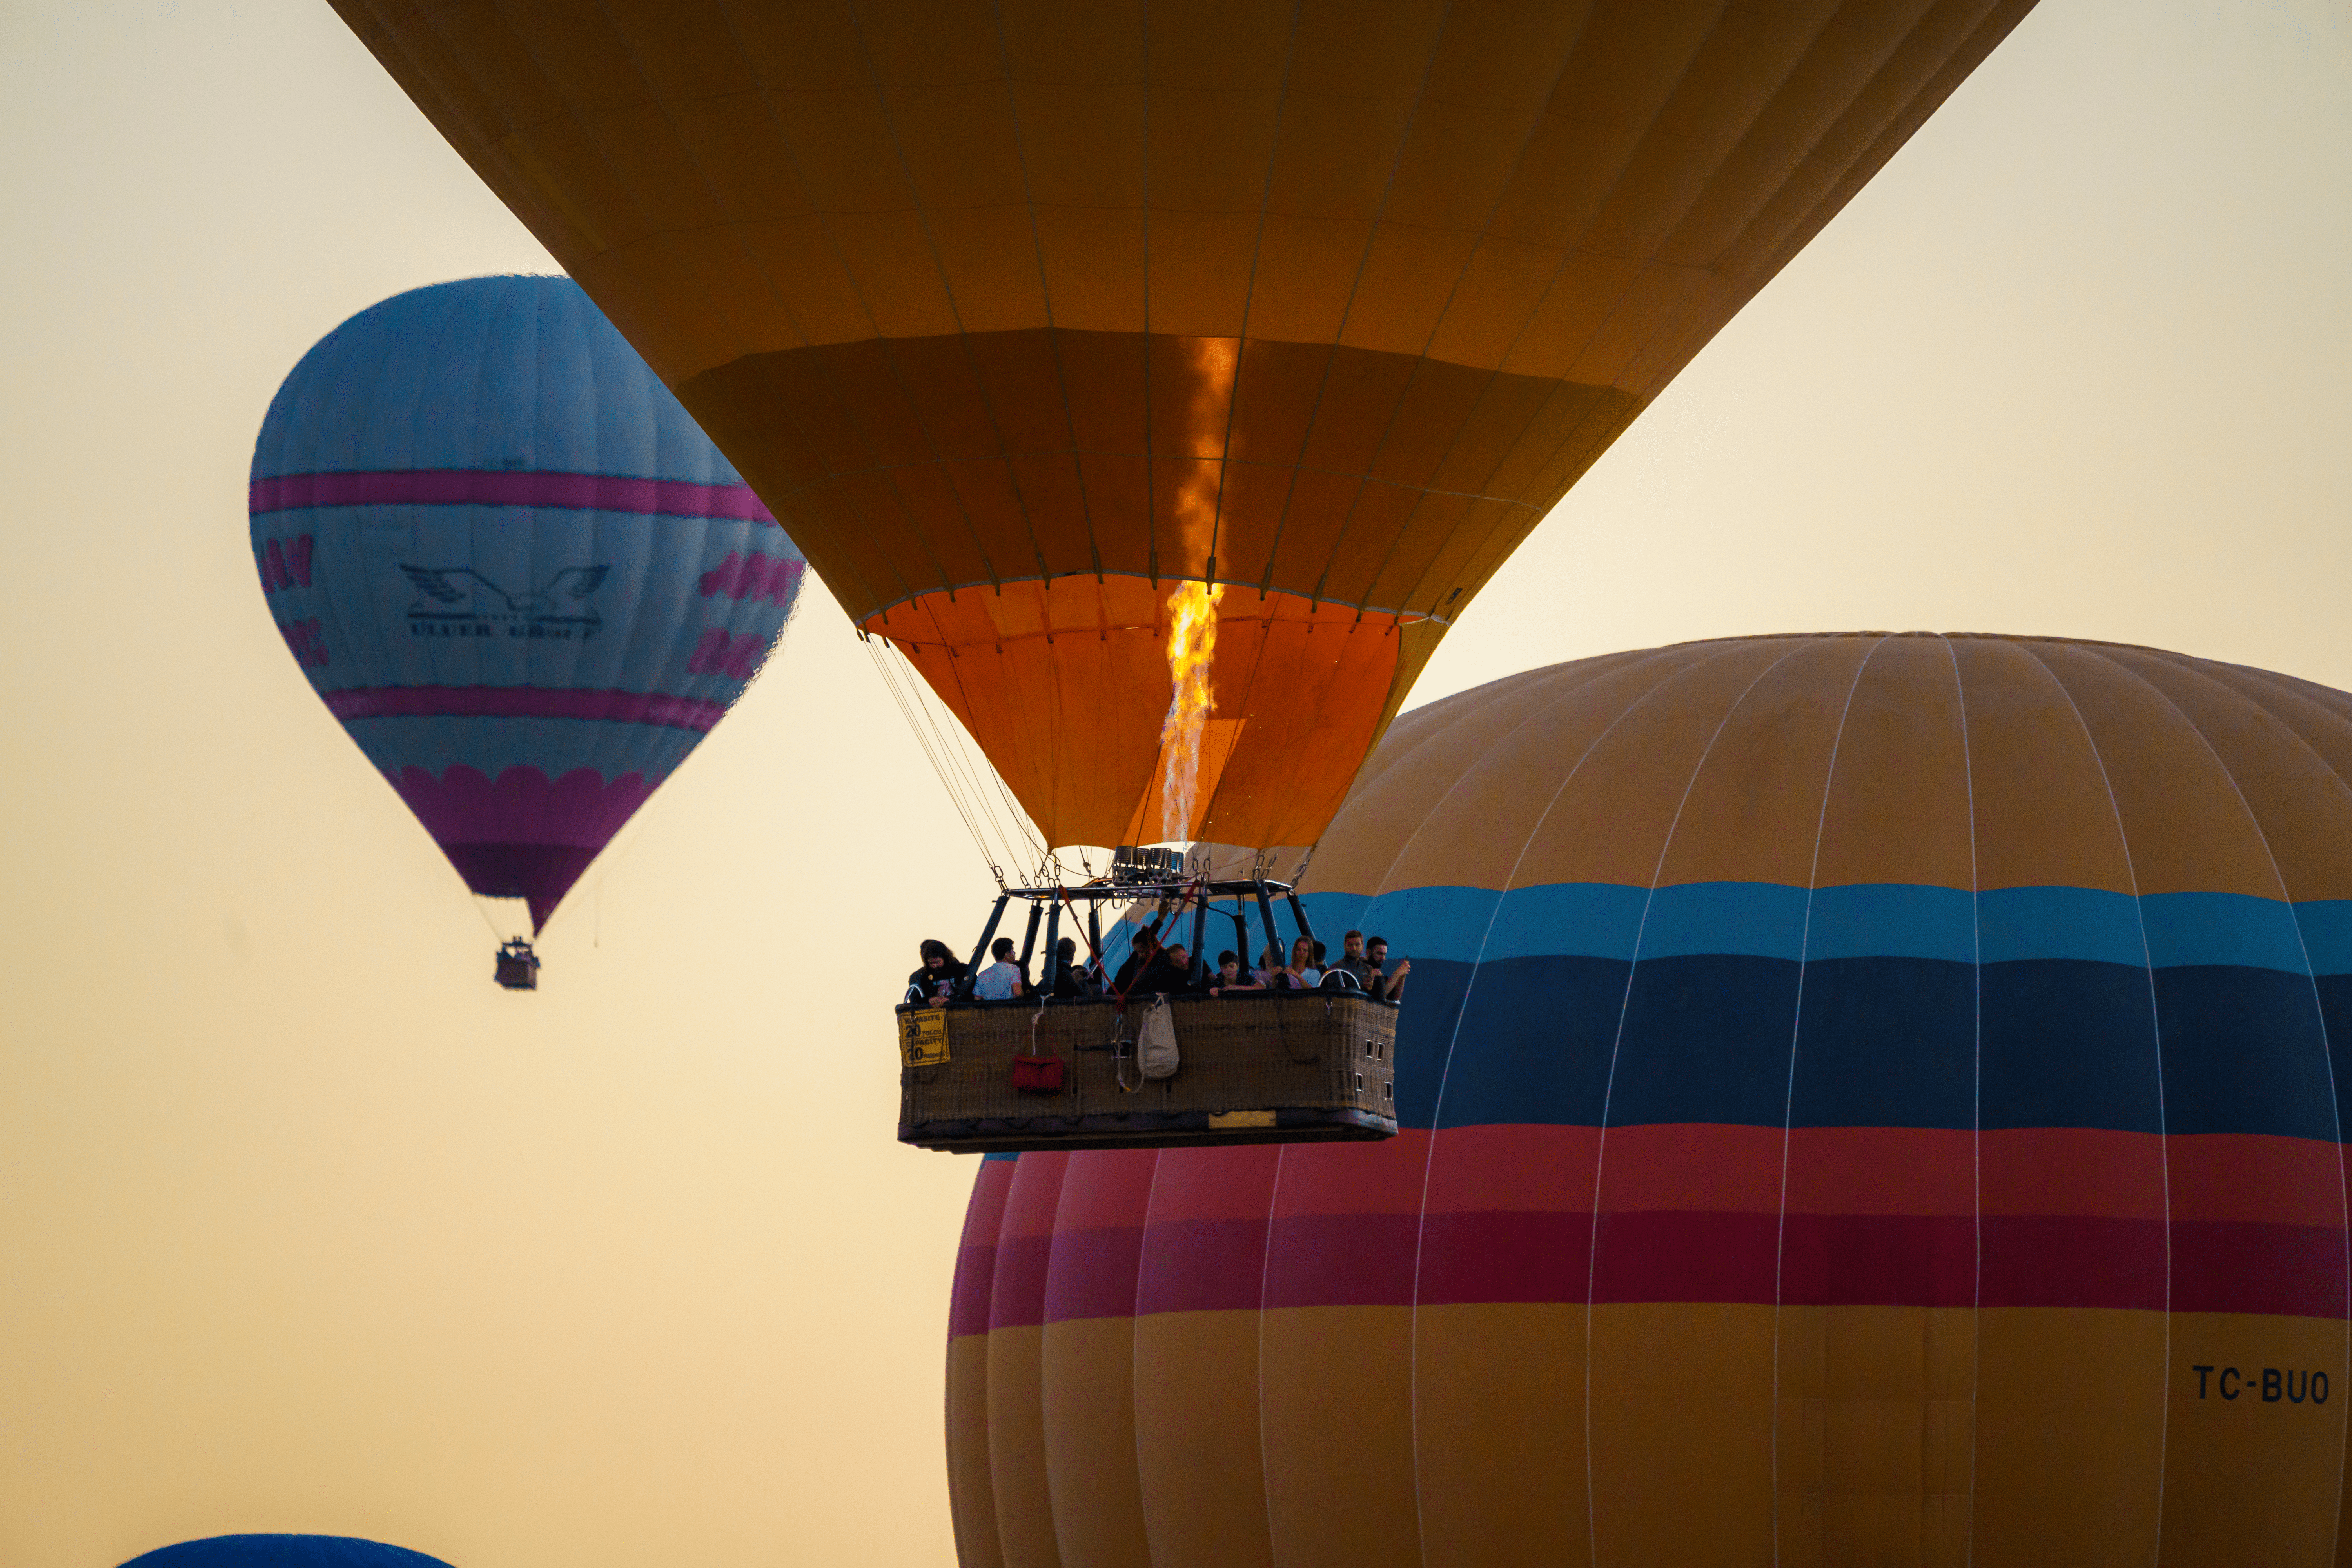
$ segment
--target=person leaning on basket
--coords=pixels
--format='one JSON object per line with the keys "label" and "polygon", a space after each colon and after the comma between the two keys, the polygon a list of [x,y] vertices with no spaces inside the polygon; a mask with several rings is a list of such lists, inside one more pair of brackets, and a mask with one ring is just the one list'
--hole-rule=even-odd
{"label": "person leaning on basket", "polygon": [[1372,977],[1378,967],[1367,956],[1363,933],[1359,931],[1351,930],[1344,933],[1342,960],[1334,967],[1351,974],[1359,986],[1368,991],[1373,987]]}
{"label": "person leaning on basket", "polygon": [[1204,988],[1208,996],[1214,997],[1265,991],[1267,987],[1253,974],[1244,974],[1236,952],[1227,950],[1219,953],[1218,971],[1210,976]]}
{"label": "person leaning on basket", "polygon": [[972,994],[977,1001],[1000,1001],[1015,999],[1024,994],[1021,970],[1013,961],[1015,944],[1010,937],[999,937],[992,946],[994,962],[980,973],[973,983]]}
{"label": "person leaning on basket", "polygon": [[1146,965],[1128,994],[1131,996],[1181,994],[1190,989],[1190,954],[1182,943],[1171,943],[1158,949],[1152,961]]}
{"label": "person leaning on basket", "polygon": [[1275,972],[1271,988],[1279,991],[1313,990],[1320,984],[1321,971],[1314,966],[1313,942],[1308,937],[1302,935],[1295,939],[1291,946],[1287,964]]}
{"label": "person leaning on basket", "polygon": [[944,1003],[956,983],[968,973],[968,967],[955,958],[945,943],[933,938],[920,942],[919,952],[923,964],[909,974],[907,1002]]}

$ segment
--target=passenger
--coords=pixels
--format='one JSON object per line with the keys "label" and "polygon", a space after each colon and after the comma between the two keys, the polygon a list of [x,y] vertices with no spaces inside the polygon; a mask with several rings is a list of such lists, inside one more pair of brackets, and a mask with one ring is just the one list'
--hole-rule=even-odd
{"label": "passenger", "polygon": [[1130,995],[1180,994],[1191,989],[1190,954],[1182,943],[1171,943],[1161,948],[1152,963],[1147,966],[1130,992]]}
{"label": "passenger", "polygon": [[1237,954],[1229,949],[1219,953],[1218,971],[1209,978],[1205,992],[1213,997],[1245,993],[1263,992],[1267,987],[1253,974],[1244,975]]}
{"label": "passenger", "polygon": [[1318,971],[1328,969],[1327,957],[1328,951],[1325,943],[1319,941],[1313,942],[1312,953],[1314,964]]}
{"label": "passenger", "polygon": [[1015,999],[1025,994],[1021,969],[1014,961],[1015,944],[1010,937],[1000,937],[992,943],[992,953],[995,962],[982,971],[973,982],[972,995],[976,1000],[997,1001]]}
{"label": "passenger", "polygon": [[1293,940],[1287,963],[1276,969],[1269,987],[1277,991],[1312,990],[1320,983],[1320,972],[1313,963],[1313,944],[1311,939],[1302,935]]}
{"label": "passenger", "polygon": [[1282,988],[1278,982],[1284,972],[1283,959],[1278,944],[1270,941],[1260,954],[1258,966],[1252,973],[1262,988],[1272,990]]}
{"label": "passenger", "polygon": [[1376,966],[1367,958],[1363,934],[1359,931],[1350,930],[1343,935],[1343,957],[1338,968],[1349,973],[1362,988],[1368,991],[1371,988],[1371,977]]}
{"label": "passenger", "polygon": [[1367,956],[1372,967],[1374,980],[1367,983],[1367,990],[1384,1000],[1399,1000],[1411,967],[1410,959],[1400,960],[1392,970],[1388,965],[1389,946],[1384,938],[1374,936],[1367,944]]}
{"label": "passenger", "polygon": [[944,942],[935,940],[924,940],[919,950],[923,964],[909,974],[908,1001],[943,1002],[951,992],[955,984],[969,973],[968,966],[956,959]]}
{"label": "passenger", "polygon": [[1127,994],[1136,980],[1158,957],[1159,944],[1155,935],[1147,928],[1137,931],[1129,955],[1116,973],[1110,987],[1115,993]]}
{"label": "passenger", "polygon": [[1053,995],[1057,999],[1080,999],[1097,994],[1098,988],[1091,966],[1077,962],[1076,939],[1064,936],[1056,943],[1056,953],[1059,963]]}

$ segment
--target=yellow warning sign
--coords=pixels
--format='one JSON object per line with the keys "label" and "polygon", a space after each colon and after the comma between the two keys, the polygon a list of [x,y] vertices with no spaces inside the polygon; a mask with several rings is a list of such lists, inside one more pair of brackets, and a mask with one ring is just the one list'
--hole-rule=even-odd
{"label": "yellow warning sign", "polygon": [[949,1060],[947,1036],[947,1010],[942,1007],[921,1007],[899,1014],[899,1043],[903,1065],[910,1068],[943,1065]]}

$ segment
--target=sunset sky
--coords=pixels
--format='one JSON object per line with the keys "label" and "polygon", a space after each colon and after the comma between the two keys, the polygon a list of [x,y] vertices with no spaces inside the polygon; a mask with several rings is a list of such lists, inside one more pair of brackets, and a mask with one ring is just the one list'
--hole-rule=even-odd
{"label": "sunset sky", "polygon": [[[991,880],[843,616],[813,576],[779,658],[556,917],[537,995],[490,985],[492,939],[455,874],[312,693],[270,624],[247,548],[246,470],[269,395],[310,344],[359,309],[421,283],[554,265],[317,0],[0,4],[0,465],[10,499],[0,572],[0,1568],[100,1568],[189,1536],[267,1529],[372,1535],[475,1568],[950,1563],[940,1381],[950,1268],[973,1162],[898,1148],[890,1005],[919,938],[975,935]],[[1486,589],[1429,667],[1415,703],[1555,660],[1704,636],[1858,627],[2030,632],[2141,642],[2352,687],[2352,14],[2333,0],[2046,0],[1869,187],[1664,394]]]}

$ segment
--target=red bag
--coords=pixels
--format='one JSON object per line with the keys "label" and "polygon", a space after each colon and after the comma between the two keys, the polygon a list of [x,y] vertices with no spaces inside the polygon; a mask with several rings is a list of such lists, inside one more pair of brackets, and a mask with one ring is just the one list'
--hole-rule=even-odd
{"label": "red bag", "polygon": [[1064,1086],[1064,1061],[1058,1057],[1015,1056],[1012,1060],[1012,1085],[1017,1091],[1049,1093],[1060,1092]]}

